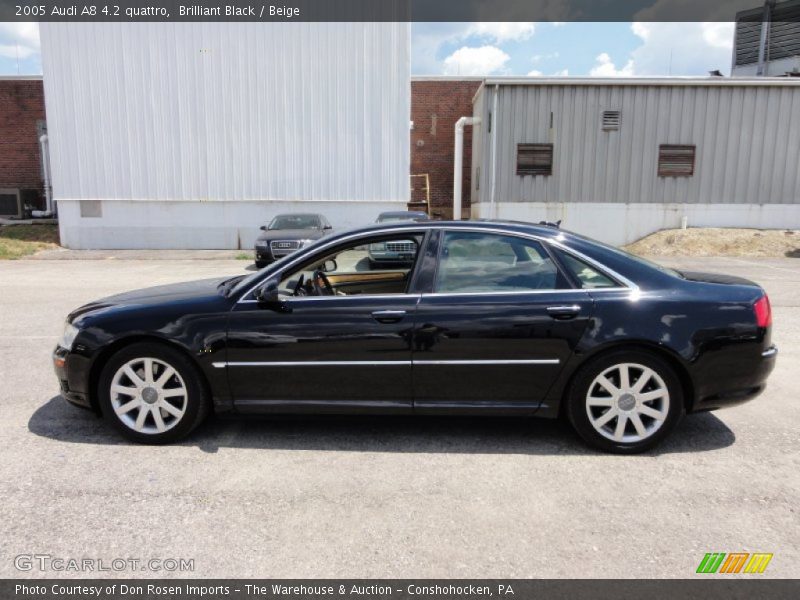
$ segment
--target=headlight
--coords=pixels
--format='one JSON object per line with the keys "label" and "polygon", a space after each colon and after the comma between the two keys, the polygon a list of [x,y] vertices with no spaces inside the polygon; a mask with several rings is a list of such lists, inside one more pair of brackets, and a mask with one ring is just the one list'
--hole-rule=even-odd
{"label": "headlight", "polygon": [[71,323],[66,323],[64,331],[62,336],[58,343],[59,346],[67,350],[71,350],[76,337],[79,332],[79,329]]}
{"label": "headlight", "polygon": [[374,243],[369,245],[369,249],[372,251],[385,251],[386,249],[386,243],[381,242],[383,243]]}
{"label": "headlight", "polygon": [[316,240],[307,239],[303,239],[305,240],[299,240],[299,247],[302,248],[310,244]]}

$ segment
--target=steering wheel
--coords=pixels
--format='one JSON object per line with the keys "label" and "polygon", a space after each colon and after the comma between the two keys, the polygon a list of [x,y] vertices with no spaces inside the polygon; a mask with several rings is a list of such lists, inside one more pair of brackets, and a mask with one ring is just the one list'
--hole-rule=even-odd
{"label": "steering wheel", "polygon": [[318,269],[313,272],[313,283],[315,294],[321,296],[330,296],[335,295],[333,288],[324,272]]}
{"label": "steering wheel", "polygon": [[304,288],[305,275],[301,274],[294,288],[293,292],[293,296],[304,296],[308,295],[305,286]]}

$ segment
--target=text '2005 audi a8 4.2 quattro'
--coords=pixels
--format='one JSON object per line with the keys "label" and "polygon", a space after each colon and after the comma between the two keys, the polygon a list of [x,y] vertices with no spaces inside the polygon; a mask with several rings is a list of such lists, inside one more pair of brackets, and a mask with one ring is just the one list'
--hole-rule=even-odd
{"label": "text '2005 audi a8 4.2 quattro'", "polygon": [[[322,413],[471,414],[556,417],[563,414],[586,442],[602,450],[631,454],[651,448],[670,434],[683,415],[735,405],[760,394],[778,353],[771,343],[771,308],[764,290],[753,282],[729,276],[671,271],[618,250],[551,227],[509,222],[415,222],[381,224],[327,236],[251,275],[164,286],[117,295],[83,306],[69,315],[64,335],[53,354],[63,396],[74,404],[94,409],[122,434],[141,443],[167,443],[183,438],[211,413]],[[371,264],[369,246],[401,239],[413,246],[412,260],[398,264]]]}

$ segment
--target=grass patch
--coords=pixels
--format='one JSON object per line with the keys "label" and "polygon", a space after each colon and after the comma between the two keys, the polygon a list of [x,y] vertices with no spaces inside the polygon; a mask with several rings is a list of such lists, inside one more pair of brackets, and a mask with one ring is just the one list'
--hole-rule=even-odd
{"label": "grass patch", "polygon": [[235,259],[238,260],[251,260],[252,258],[251,254],[245,253],[240,253],[236,255]]}
{"label": "grass patch", "polygon": [[34,224],[30,225],[10,225],[0,226],[0,259],[14,259],[33,254],[41,250],[57,247],[59,243],[59,234],[58,225],[52,224]]}

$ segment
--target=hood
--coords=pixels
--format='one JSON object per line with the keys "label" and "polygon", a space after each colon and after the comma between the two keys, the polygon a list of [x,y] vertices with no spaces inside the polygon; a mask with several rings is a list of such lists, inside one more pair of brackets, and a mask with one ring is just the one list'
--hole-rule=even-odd
{"label": "hood", "polygon": [[723,274],[686,271],[680,271],[680,273],[686,280],[699,282],[732,285],[743,285],[747,286],[760,287],[757,283],[744,278]]}
{"label": "hood", "polygon": [[278,240],[289,240],[308,239],[315,240],[325,236],[325,230],[313,229],[284,229],[280,230],[269,230],[262,232],[257,239],[263,241]]}
{"label": "hood", "polygon": [[107,297],[85,305],[71,312],[67,318],[70,322],[79,317],[90,314],[98,314],[111,311],[118,308],[128,308],[201,301],[221,298],[218,289],[220,284],[232,278],[224,277],[158,286],[122,293]]}

